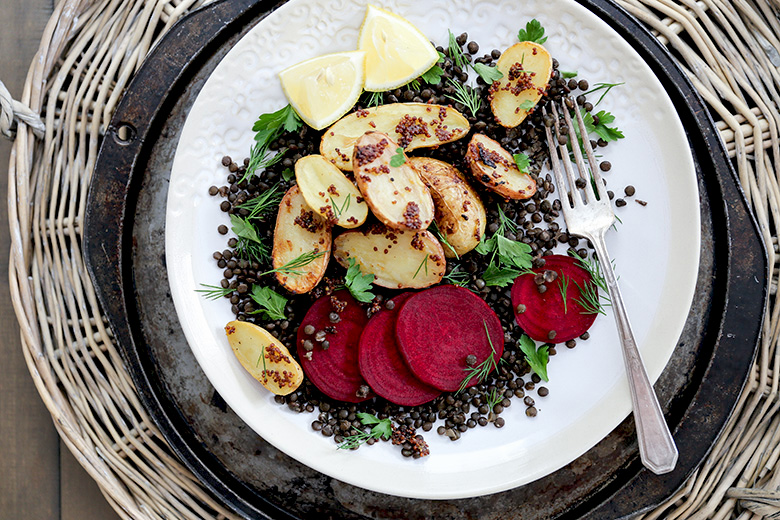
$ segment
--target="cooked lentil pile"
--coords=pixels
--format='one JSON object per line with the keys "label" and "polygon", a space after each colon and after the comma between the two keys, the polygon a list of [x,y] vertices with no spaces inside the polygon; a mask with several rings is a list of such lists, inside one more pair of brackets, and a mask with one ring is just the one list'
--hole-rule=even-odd
{"label": "cooked lentil pile", "polygon": [[[524,406],[526,415],[533,418],[538,412],[537,401],[545,399],[549,393],[539,377],[531,371],[517,342],[522,333],[515,321],[510,295],[511,287],[488,286],[480,276],[488,266],[488,257],[470,252],[459,259],[448,259],[447,273],[485,300],[500,318],[505,334],[503,361],[484,381],[459,393],[444,393],[429,403],[414,407],[397,406],[378,397],[358,404],[339,402],[325,396],[307,380],[289,396],[275,396],[276,402],[294,411],[314,414],[310,428],[340,443],[357,430],[367,431],[356,414],[363,412],[374,414],[380,419],[391,418],[404,438],[399,440],[404,456],[415,457],[428,452],[416,430],[434,431],[454,441],[474,427],[491,425],[500,428],[506,424],[501,412],[514,404]],[[483,189],[479,190],[487,211],[487,233],[493,234],[500,228],[499,209],[517,228],[505,230],[505,238],[523,242],[531,246],[535,267],[542,267],[547,256],[560,244],[588,258],[589,249],[585,241],[570,235],[556,222],[561,206],[550,174],[541,175],[540,171],[548,156],[541,106],[570,94],[578,104],[590,112],[594,107],[583,94],[590,87],[586,79],[564,78],[555,59],[549,89],[533,113],[518,127],[509,130],[494,122],[488,99],[488,85],[478,76],[475,88],[481,99],[481,107],[474,116],[463,104],[452,100],[456,90],[449,80],[466,84],[467,73],[454,64],[447,48],[437,47],[444,56],[442,81],[436,85],[419,83],[373,96],[372,103],[418,102],[451,105],[469,119],[470,135],[422,154],[449,162],[462,171],[469,171],[464,159],[467,145],[473,133],[483,133],[497,141],[511,153],[524,152],[530,159],[530,172],[538,184],[537,192],[527,201],[504,200]],[[285,310],[286,319],[263,321],[253,312],[257,310],[250,293],[253,284],[260,284],[284,294],[273,274],[260,275],[270,269],[270,263],[247,259],[236,238],[229,238],[226,249],[213,253],[214,260],[223,271],[222,287],[237,319],[251,321],[266,329],[296,354],[296,334],[301,321],[313,301],[342,285],[344,270],[335,261],[330,263],[323,282],[308,294],[292,296]],[[304,125],[299,132],[284,134],[270,145],[272,150],[288,148],[284,159],[242,182],[249,160],[238,163],[228,156],[221,163],[228,170],[227,183],[222,187],[211,186],[209,194],[223,198],[220,208],[227,213],[245,217],[251,213],[245,205],[275,186],[280,197],[295,181],[289,173],[299,158],[318,152],[322,133]],[[479,46],[464,33],[456,38],[467,60],[491,66],[500,56],[498,49],[479,56]],[[394,295],[392,291],[374,285],[375,299],[364,306],[369,315],[377,311]],[[269,244],[273,241],[275,211],[270,211],[258,230]],[[365,93],[354,110],[365,110],[371,97]],[[624,189],[625,198],[633,196],[636,190],[630,185]],[[612,164],[603,160],[599,169],[609,173]],[[555,356],[560,345],[549,344],[549,356]],[[605,140],[592,141],[594,148],[607,146]],[[323,333],[321,339],[312,329],[311,336],[314,341],[326,341]],[[217,230],[224,236],[230,231],[222,224]],[[574,349],[577,341],[571,340],[562,345]],[[616,205],[626,205],[622,197]]]}

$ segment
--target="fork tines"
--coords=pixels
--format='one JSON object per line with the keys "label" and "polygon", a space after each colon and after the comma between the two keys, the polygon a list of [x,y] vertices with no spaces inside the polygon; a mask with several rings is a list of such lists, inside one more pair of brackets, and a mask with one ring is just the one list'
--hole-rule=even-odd
{"label": "fork tines", "polygon": [[[595,156],[581,112],[577,104],[569,96],[560,102],[556,101],[549,103],[549,113],[546,106],[543,110],[544,121],[550,156],[551,167],[555,175],[560,193],[570,193],[570,205],[577,207],[583,204],[581,192],[585,194],[585,204],[594,204],[598,202],[609,204],[607,190],[598,168]],[[566,100],[574,109],[570,112],[574,112],[582,142],[580,147]],[[570,158],[569,144],[577,166],[577,175],[575,175]],[[582,149],[584,149],[588,162],[587,167],[583,158]],[[561,163],[566,174],[565,180],[562,172]],[[594,185],[598,193],[594,193]],[[560,113],[564,116],[562,121]]]}

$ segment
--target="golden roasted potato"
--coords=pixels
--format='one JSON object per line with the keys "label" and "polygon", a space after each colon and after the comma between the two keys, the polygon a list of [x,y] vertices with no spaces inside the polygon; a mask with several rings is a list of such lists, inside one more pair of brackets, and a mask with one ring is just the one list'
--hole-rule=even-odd
{"label": "golden roasted potato", "polygon": [[272,262],[274,269],[279,269],[304,255],[316,255],[307,264],[293,267],[296,272],[281,270],[275,273],[280,284],[292,293],[305,293],[314,288],[323,277],[329,260],[331,243],[331,232],[325,220],[312,210],[307,204],[297,185],[291,187],[285,194],[279,206],[273,241]]}
{"label": "golden roasted potato", "polygon": [[438,228],[446,241],[443,245],[444,252],[447,257],[460,256],[472,250],[478,245],[486,227],[486,214],[484,206],[477,193],[468,183],[462,173],[452,165],[436,159],[421,157],[409,158],[409,164],[416,169],[430,190],[435,205],[435,220]]}
{"label": "golden roasted potato", "polygon": [[538,102],[548,88],[552,70],[552,58],[548,51],[542,46],[534,42],[524,41],[513,45],[503,52],[497,62],[496,67],[504,76],[499,80],[492,83],[488,95],[493,113],[497,122],[503,126],[509,128],[518,126]]}
{"label": "golden roasted potato", "polygon": [[487,188],[506,198],[513,199],[526,199],[532,196],[536,191],[536,184],[534,180],[529,174],[521,172],[516,166],[513,156],[496,141],[482,134],[475,134],[469,143],[465,159],[474,177]]}
{"label": "golden roasted potato", "polygon": [[466,118],[454,108],[431,104],[417,103],[395,103],[370,108],[354,112],[342,118],[324,132],[320,147],[320,153],[342,170],[352,171],[352,162],[353,148],[357,139],[367,132],[376,131],[387,134],[407,152],[422,147],[433,147],[459,139],[468,133],[470,126]]}
{"label": "golden roasted potato", "polygon": [[365,222],[368,212],[368,207],[357,187],[340,170],[321,155],[308,155],[298,160],[295,164],[295,173],[298,186],[307,204],[331,225],[338,225],[345,228],[355,228]]}
{"label": "golden roasted potato", "polygon": [[424,288],[440,282],[446,270],[446,262],[443,249],[438,240],[428,230],[414,231],[396,231],[377,224],[368,229],[346,231],[334,239],[334,258],[345,267],[349,267],[349,258],[354,258],[364,274],[371,274],[375,276],[374,284],[384,287],[396,289],[407,288]]}
{"label": "golden roasted potato", "polygon": [[429,226],[434,216],[434,205],[430,192],[415,169],[408,164],[408,159],[400,146],[385,134],[378,132],[369,132],[360,137],[356,143],[353,153],[354,172],[357,185],[375,216],[387,226],[394,229],[413,230],[423,230]]}
{"label": "golden roasted potato", "polygon": [[268,390],[277,395],[286,395],[296,390],[303,381],[304,374],[301,366],[293,359],[285,345],[263,328],[251,323],[243,321],[231,321],[225,327],[226,334],[232,350],[243,367]]}

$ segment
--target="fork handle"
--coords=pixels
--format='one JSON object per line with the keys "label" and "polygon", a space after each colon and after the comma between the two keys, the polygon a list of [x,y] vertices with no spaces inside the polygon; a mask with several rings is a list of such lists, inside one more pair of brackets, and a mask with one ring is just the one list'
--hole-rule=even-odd
{"label": "fork handle", "polygon": [[678,451],[661,409],[654,390],[646,372],[644,364],[637,346],[614,271],[610,262],[604,238],[604,233],[600,233],[590,238],[599,259],[611,299],[614,312],[630,389],[641,460],[648,469],[658,475],[670,472],[674,469],[678,458]]}

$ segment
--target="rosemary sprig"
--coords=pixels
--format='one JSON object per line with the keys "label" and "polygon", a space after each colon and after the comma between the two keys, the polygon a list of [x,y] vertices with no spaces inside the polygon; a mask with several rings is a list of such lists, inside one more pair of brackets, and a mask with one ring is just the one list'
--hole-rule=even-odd
{"label": "rosemary sprig", "polygon": [[249,220],[254,219],[260,219],[264,217],[271,211],[277,209],[284,195],[279,190],[278,185],[275,185],[258,196],[243,203],[237,206],[238,209],[243,209],[250,212],[245,218]]}
{"label": "rosemary sprig", "polygon": [[477,378],[478,382],[484,381],[490,373],[497,368],[497,363],[495,358],[496,352],[490,336],[486,322],[483,319],[483,323],[488,341],[491,349],[491,354],[483,362],[476,366],[463,368],[467,373],[466,377],[463,380],[456,394],[462,392],[467,387],[470,380],[475,377]]}
{"label": "rosemary sprig", "polygon": [[455,92],[453,96],[447,95],[446,97],[465,106],[471,113],[473,117],[476,117],[477,113],[481,107],[481,97],[478,91],[467,85],[462,84],[449,78],[448,80],[455,90]]}
{"label": "rosemary sprig", "polygon": [[418,267],[413,277],[414,280],[419,273],[420,271],[424,266],[425,274],[428,275],[428,269],[427,262],[430,254],[426,254],[421,263]]}
{"label": "rosemary sprig", "polygon": [[292,260],[277,268],[272,269],[259,274],[258,276],[263,276],[268,274],[277,273],[291,274],[298,276],[305,274],[306,272],[299,270],[319,258],[325,255],[328,252],[324,251],[320,252],[311,251],[302,254]]}
{"label": "rosemary sprig", "polygon": [[196,289],[196,292],[202,293],[206,299],[215,300],[231,295],[235,289],[229,288],[224,288],[220,286],[216,286],[204,284],[199,284],[205,289]]}

